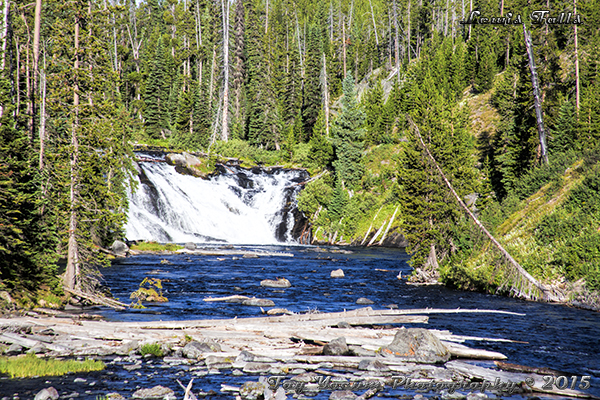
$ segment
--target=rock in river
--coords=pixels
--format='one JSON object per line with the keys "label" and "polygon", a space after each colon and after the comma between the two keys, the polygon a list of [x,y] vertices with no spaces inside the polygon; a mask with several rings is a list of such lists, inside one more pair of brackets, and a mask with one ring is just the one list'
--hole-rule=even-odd
{"label": "rock in river", "polygon": [[174,391],[168,388],[159,385],[149,389],[140,389],[135,392],[132,397],[133,399],[156,400],[175,400],[175,396]]}
{"label": "rock in river", "polygon": [[409,329],[402,329],[397,332],[391,344],[386,347],[381,348],[380,353],[385,356],[399,358],[407,362],[428,363],[442,363],[450,360],[450,353],[446,347],[441,342],[437,336],[425,329],[419,328],[411,328]]}
{"label": "rock in river", "polygon": [[267,279],[260,281],[260,285],[264,287],[275,288],[287,288],[291,287],[291,284],[289,280],[285,278],[278,278],[275,280]]}
{"label": "rock in river", "polygon": [[115,240],[111,246],[111,249],[115,254],[120,255],[124,255],[129,251],[129,247],[124,242],[117,240]]}
{"label": "rock in river", "polygon": [[341,278],[345,277],[344,273],[342,269],[339,269],[331,271],[331,275],[330,273],[331,278]]}
{"label": "rock in river", "polygon": [[34,400],[55,400],[59,399],[59,395],[57,391],[54,387],[51,387],[43,389],[41,391],[37,393]]}
{"label": "rock in river", "polygon": [[357,299],[356,304],[363,305],[370,305],[375,303],[371,300],[367,298],[363,297]]}

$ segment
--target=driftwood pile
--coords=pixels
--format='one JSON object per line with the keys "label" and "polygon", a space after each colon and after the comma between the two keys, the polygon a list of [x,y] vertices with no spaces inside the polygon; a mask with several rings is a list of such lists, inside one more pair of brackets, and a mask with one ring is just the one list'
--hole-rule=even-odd
{"label": "driftwood pile", "polygon": [[[453,335],[450,331],[398,328],[396,324],[427,324],[428,314],[443,313],[491,313],[514,314],[506,311],[429,309],[411,310],[374,310],[368,307],[360,309],[335,313],[314,313],[238,319],[153,322],[124,322],[84,321],[67,318],[31,317],[0,319],[0,342],[14,353],[21,347],[23,352],[31,350],[48,357],[125,355],[138,352],[144,344],[160,343],[165,352],[164,361],[173,364],[193,365],[207,369],[237,369],[246,374],[286,375],[295,370],[304,370],[322,376],[352,376],[353,371],[360,371],[387,384],[394,376],[409,377],[415,382],[422,380],[463,381],[467,380],[510,381],[517,392],[540,391],[575,397],[593,398],[584,391],[566,390],[542,390],[543,376],[532,372],[509,372],[495,369],[478,367],[456,359],[505,360],[505,355],[495,352],[471,348],[460,343],[467,341],[511,341],[506,339],[472,337]],[[424,332],[434,338],[448,354],[444,362],[434,364],[411,360],[413,348],[403,356],[393,345],[401,332]],[[346,346],[345,350],[336,353],[336,345]],[[510,364],[498,362],[499,367]]]}

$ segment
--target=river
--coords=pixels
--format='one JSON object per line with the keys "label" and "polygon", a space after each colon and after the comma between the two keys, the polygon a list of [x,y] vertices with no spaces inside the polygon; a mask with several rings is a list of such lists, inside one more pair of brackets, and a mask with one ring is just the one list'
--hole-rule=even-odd
{"label": "river", "polygon": [[[215,303],[202,301],[205,297],[238,294],[270,299],[278,306],[297,313],[311,311],[334,312],[364,307],[356,304],[358,298],[365,297],[373,301],[373,308],[382,309],[395,303],[401,309],[432,308],[493,309],[520,313],[525,315],[477,314],[431,314],[427,325],[415,324],[411,327],[447,330],[459,335],[511,339],[517,343],[485,341],[467,342],[467,346],[501,352],[508,357],[508,362],[537,367],[546,367],[564,372],[568,376],[592,376],[590,394],[600,396],[600,315],[596,312],[571,308],[560,305],[531,302],[486,294],[451,290],[442,286],[413,286],[397,278],[399,271],[405,278],[410,272],[407,253],[400,249],[281,246],[227,246],[227,250],[283,252],[287,255],[247,258],[238,256],[160,255],[141,255],[126,258],[103,271],[105,282],[114,296],[129,303],[129,295],[145,277],[161,278],[168,303],[148,304],[146,309],[129,309],[123,312],[104,309],[95,310],[110,321],[181,320],[207,318],[239,318],[262,315],[260,308],[230,303]],[[42,388],[52,385],[59,390],[62,399],[77,392],[79,398],[90,399],[111,392],[117,392],[129,398],[136,389],[162,384],[175,390],[179,398],[183,398],[183,390],[179,388],[176,380],[186,383],[194,377],[194,391],[216,392],[212,398],[233,400],[233,394],[220,392],[221,384],[239,386],[249,380],[259,380],[256,375],[236,376],[229,370],[222,370],[220,374],[200,376],[189,366],[168,366],[156,359],[144,360],[139,370],[127,371],[122,367],[131,360],[111,357],[105,360],[108,369],[100,373],[69,375],[58,378],[18,379],[0,379],[1,394],[11,400],[14,393],[20,393],[19,399],[31,398]],[[260,286],[261,279],[284,277],[291,281],[293,287],[283,290],[266,289]],[[382,393],[382,397],[412,396],[414,392],[390,389]],[[330,278],[330,272],[338,267],[344,271],[345,278]],[[483,361],[476,364],[489,367],[493,364]],[[317,399],[327,399],[329,393],[322,393]],[[423,393],[427,398],[438,395],[433,393]]]}

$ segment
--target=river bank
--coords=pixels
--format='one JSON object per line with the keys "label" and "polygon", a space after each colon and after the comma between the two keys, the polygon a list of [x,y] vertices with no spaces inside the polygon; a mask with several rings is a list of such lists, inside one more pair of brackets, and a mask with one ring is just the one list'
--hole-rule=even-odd
{"label": "river bank", "polygon": [[[0,341],[22,347],[24,351],[33,351],[44,357],[92,357],[106,360],[129,372],[140,370],[144,364],[189,371],[196,379],[196,386],[191,385],[187,394],[206,395],[201,378],[207,375],[228,374],[246,377],[257,385],[237,387],[225,385],[220,390],[230,398],[255,399],[258,393],[274,398],[279,385],[285,389],[279,396],[326,392],[328,396],[345,389],[344,398],[370,397],[380,392],[394,390],[411,394],[434,383],[432,393],[438,392],[444,398],[482,398],[487,391],[504,398],[536,392],[583,398],[596,398],[584,390],[573,390],[543,387],[545,376],[556,371],[520,368],[522,372],[507,372],[506,369],[519,370],[518,366],[498,362],[494,368],[478,366],[473,360],[507,360],[502,353],[468,347],[462,344],[466,341],[512,342],[507,339],[469,337],[454,334],[446,330],[408,328],[390,328],[390,324],[426,324],[430,314],[482,314],[515,315],[506,311],[429,309],[415,310],[374,310],[369,307],[340,313],[320,313],[239,319],[141,322],[85,321],[73,318],[23,317],[0,320]],[[109,398],[175,398],[184,390],[177,387],[166,388],[154,386],[110,392]],[[155,344],[160,347],[159,357],[149,354],[143,355],[145,346]],[[250,377],[261,375],[268,380],[258,384]],[[461,397],[451,396],[455,390],[465,392]],[[486,382],[490,384],[485,389],[481,385]]]}

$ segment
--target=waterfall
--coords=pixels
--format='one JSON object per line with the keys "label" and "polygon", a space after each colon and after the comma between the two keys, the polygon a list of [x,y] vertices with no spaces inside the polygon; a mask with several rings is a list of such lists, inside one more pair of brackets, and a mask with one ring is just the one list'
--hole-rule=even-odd
{"label": "waterfall", "polygon": [[207,180],[176,172],[175,167],[163,162],[138,162],[137,189],[129,194],[128,222],[125,227],[127,240],[147,240],[161,242],[223,242],[239,244],[272,244],[284,242],[291,243],[296,239],[293,230],[298,230],[295,215],[301,214],[295,208],[295,197],[301,186],[297,184],[309,178],[306,171],[277,168],[265,169],[256,167],[249,170],[236,166],[219,166],[217,175]]}

